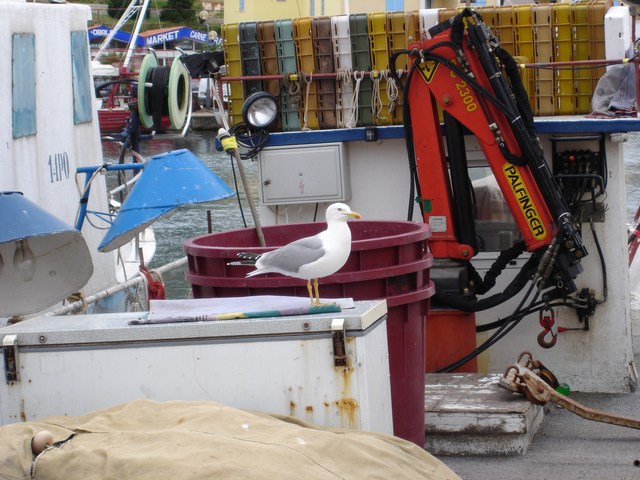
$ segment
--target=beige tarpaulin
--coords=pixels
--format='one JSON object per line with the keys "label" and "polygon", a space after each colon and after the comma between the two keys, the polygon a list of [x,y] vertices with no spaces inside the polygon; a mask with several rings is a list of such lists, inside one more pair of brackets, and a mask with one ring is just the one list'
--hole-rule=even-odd
{"label": "beige tarpaulin", "polygon": [[[308,424],[291,417],[277,417],[235,409],[212,402],[159,402],[139,400],[78,417],[51,417],[40,421],[0,426],[0,478],[7,479],[130,479],[141,480],[180,479],[322,480],[327,479],[412,479],[446,480],[459,478],[441,462],[413,444],[391,436],[344,430],[330,430]],[[54,436],[55,444],[33,459],[30,445],[33,434],[48,429]]]}

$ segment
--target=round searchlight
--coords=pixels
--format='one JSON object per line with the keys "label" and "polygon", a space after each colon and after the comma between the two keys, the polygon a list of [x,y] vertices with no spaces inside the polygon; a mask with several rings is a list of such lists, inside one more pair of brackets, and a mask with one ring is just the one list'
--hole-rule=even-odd
{"label": "round searchlight", "polygon": [[276,98],[272,95],[266,92],[256,92],[247,98],[243,106],[242,115],[244,121],[253,127],[263,129],[268,127],[277,119],[278,110]]}

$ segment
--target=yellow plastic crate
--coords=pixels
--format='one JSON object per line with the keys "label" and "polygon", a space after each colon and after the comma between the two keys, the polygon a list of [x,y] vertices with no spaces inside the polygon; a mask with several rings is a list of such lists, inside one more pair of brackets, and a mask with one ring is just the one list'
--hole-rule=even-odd
{"label": "yellow plastic crate", "polygon": [[478,10],[481,15],[484,22],[496,37],[498,36],[496,32],[496,25],[498,22],[498,13],[499,9],[504,7],[497,7],[489,6],[487,7],[483,7]]}
{"label": "yellow plastic crate", "polygon": [[[591,60],[590,31],[588,10],[589,8],[587,4],[574,4],[572,10],[572,20],[575,38],[574,45],[573,60],[577,61],[584,60]],[[589,68],[583,67],[574,71],[575,98],[576,113],[581,114],[590,113],[592,90],[592,73]]]}
{"label": "yellow plastic crate", "polygon": [[315,63],[313,51],[312,27],[311,18],[307,17],[293,19],[293,27],[294,43],[296,47],[297,65],[301,76],[302,84],[300,110],[301,128],[318,129],[319,125],[317,111],[318,107],[317,100],[317,87],[312,77],[315,72]]}
{"label": "yellow plastic crate", "polygon": [[[234,77],[242,76],[242,69],[239,39],[239,24],[226,24],[222,25],[223,48],[225,60],[225,63],[228,67],[228,75]],[[228,100],[229,121],[231,125],[242,122],[242,108],[244,101],[243,83],[239,81],[234,81],[230,83],[230,90]]]}
{"label": "yellow plastic crate", "polygon": [[[533,16],[533,27],[534,42],[536,47],[533,62],[536,63],[548,63],[554,60],[552,15],[550,4],[540,4],[532,6]],[[535,83],[535,100],[533,106],[535,115],[540,115],[549,116],[554,115],[556,111],[555,100],[555,79],[554,70],[547,68],[542,69],[538,68],[532,71]]]}
{"label": "yellow plastic crate", "polygon": [[462,10],[457,9],[445,8],[447,9],[442,9],[438,10],[438,23],[440,23],[454,16]]}
{"label": "yellow plastic crate", "polygon": [[[389,34],[389,54],[392,55],[397,52],[407,50],[410,44],[415,41],[420,39],[420,31],[419,12],[390,12],[387,16],[387,30]],[[402,92],[398,89],[395,106],[390,114],[391,115],[393,124],[403,124],[402,105]],[[411,66],[411,61],[409,56],[405,54],[397,57],[395,64],[395,69],[407,72]]]}
{"label": "yellow plastic crate", "polygon": [[494,26],[496,36],[499,40],[502,47],[514,56],[516,54],[515,31],[513,21],[514,23],[514,7],[510,6],[504,6],[497,9],[497,13]]}
{"label": "yellow plastic crate", "polygon": [[[523,63],[533,63],[535,55],[535,51],[533,25],[533,10],[531,5],[518,5],[513,8],[514,39],[516,48],[512,55],[521,57]],[[536,89],[535,76],[529,72],[524,72],[528,74],[522,79],[527,90],[532,108],[535,103],[535,97]]]}
{"label": "yellow plastic crate", "polygon": [[404,12],[405,35],[407,47],[411,43],[415,41],[419,41],[422,37],[420,29],[419,11],[413,11],[409,12]]}
{"label": "yellow plastic crate", "polygon": [[[381,72],[389,69],[389,45],[387,29],[387,13],[372,13],[367,16],[368,22],[368,26],[371,62],[372,70]],[[374,103],[375,95],[372,99],[374,114],[373,121],[375,125],[389,125],[393,123],[393,117],[389,112],[389,106],[390,102],[387,92],[387,82],[380,74],[376,77],[372,77],[372,93],[378,89],[379,101]]]}
{"label": "yellow plastic crate", "polygon": [[[552,6],[552,17],[554,36],[554,62],[569,62],[573,60],[573,47],[574,47],[572,6],[568,4],[557,4]],[[557,109],[557,113],[561,115],[570,115],[576,113],[574,89],[574,74],[572,70],[565,68],[563,69],[556,69],[555,89]]]}

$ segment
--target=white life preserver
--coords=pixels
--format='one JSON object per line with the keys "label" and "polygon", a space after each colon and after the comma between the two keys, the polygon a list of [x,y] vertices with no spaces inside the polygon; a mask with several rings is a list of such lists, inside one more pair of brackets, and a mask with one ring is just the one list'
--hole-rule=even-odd
{"label": "white life preserver", "polygon": [[176,57],[173,62],[169,73],[168,94],[168,110],[172,128],[177,129],[181,129],[185,122],[187,114],[191,92],[190,87],[191,82],[189,74],[180,57]]}
{"label": "white life preserver", "polygon": [[137,95],[138,101],[138,109],[140,121],[145,128],[153,128],[153,119],[151,109],[147,102],[148,94],[147,85],[152,83],[152,77],[153,69],[158,67],[157,58],[152,54],[147,54],[142,61],[139,73],[138,82],[138,91]]}

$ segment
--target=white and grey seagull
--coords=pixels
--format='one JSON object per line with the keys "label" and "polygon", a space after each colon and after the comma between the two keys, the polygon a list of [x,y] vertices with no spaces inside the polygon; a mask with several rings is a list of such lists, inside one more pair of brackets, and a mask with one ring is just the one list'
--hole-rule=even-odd
{"label": "white and grey seagull", "polygon": [[351,249],[351,232],[347,224],[347,220],[361,218],[360,214],[351,210],[349,206],[343,203],[334,203],[327,208],[325,216],[328,228],[318,234],[296,240],[275,250],[261,254],[241,252],[237,256],[242,259],[241,264],[254,264],[257,269],[248,273],[246,277],[268,273],[277,273],[296,278],[307,280],[307,286],[312,305],[321,305],[318,287],[318,279],[335,273],[347,262]]}

